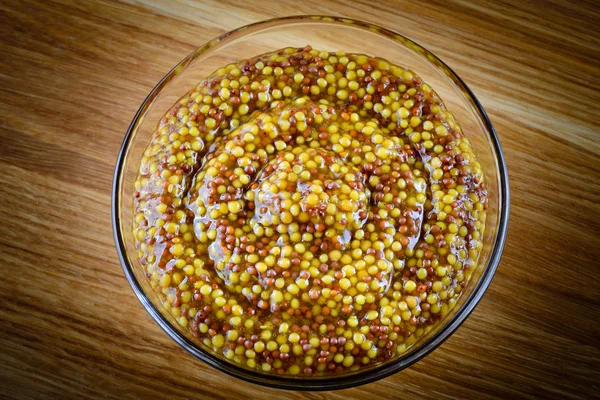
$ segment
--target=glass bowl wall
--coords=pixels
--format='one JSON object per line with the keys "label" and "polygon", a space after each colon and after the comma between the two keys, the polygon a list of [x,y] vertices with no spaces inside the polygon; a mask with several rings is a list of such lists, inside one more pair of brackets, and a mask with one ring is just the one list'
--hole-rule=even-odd
{"label": "glass bowl wall", "polygon": [[[116,167],[113,190],[113,228],[118,252],[125,274],[137,296],[147,310],[168,335],[193,355],[219,370],[248,381],[279,388],[302,390],[323,390],[344,388],[364,384],[392,374],[419,360],[438,346],[455,331],[477,304],[490,283],[501,256],[508,222],[509,204],[507,173],[498,139],[484,110],[463,81],[447,66],[430,52],[406,38],[387,29],[355,20],[318,16],[298,16],[260,22],[237,29],[212,40],[189,55],[163,78],[144,101],[126,134]],[[423,337],[404,354],[377,366],[344,375],[304,378],[264,374],[244,368],[207,349],[163,309],[145,276],[136,255],[133,233],[133,200],[134,184],[143,153],[159,120],[172,105],[191,88],[221,66],[285,47],[303,47],[308,45],[320,50],[349,52],[381,57],[393,63],[413,70],[438,93],[461,126],[464,133],[471,141],[485,174],[489,195],[489,203],[483,247],[478,265],[467,288],[454,308],[436,328]]]}

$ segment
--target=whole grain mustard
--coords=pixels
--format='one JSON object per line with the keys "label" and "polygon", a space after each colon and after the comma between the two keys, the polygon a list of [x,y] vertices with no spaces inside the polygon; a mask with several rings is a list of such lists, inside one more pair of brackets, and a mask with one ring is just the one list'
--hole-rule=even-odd
{"label": "whole grain mustard", "polygon": [[206,347],[235,363],[267,373],[310,376],[341,373],[382,362],[403,353],[449,313],[470,279],[483,245],[487,198],[482,170],[467,139],[436,93],[412,71],[366,55],[320,51],[308,47],[288,48],[223,67],[192,89],[161,119],[144,154],[136,183],[134,232],[140,262],[165,308]]}

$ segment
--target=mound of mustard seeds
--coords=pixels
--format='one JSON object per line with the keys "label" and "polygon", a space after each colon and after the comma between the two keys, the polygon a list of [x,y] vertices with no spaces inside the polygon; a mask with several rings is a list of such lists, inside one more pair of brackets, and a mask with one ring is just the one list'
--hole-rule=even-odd
{"label": "mound of mustard seeds", "polygon": [[358,54],[332,53],[309,48],[288,48],[223,67],[192,89],[161,119],[144,154],[136,183],[134,232],[139,259],[163,306],[206,347],[234,363],[271,374],[315,376],[342,373],[381,363],[403,353],[448,314],[466,286],[479,258],[485,224],[487,197],[483,174],[469,141],[433,89],[411,71],[380,59]]}

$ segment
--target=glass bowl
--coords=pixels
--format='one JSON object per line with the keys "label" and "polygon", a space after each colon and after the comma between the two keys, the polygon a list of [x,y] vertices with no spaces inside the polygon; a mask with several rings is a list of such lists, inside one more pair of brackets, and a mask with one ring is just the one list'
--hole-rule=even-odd
{"label": "glass bowl", "polygon": [[[244,380],[272,387],[300,390],[326,390],[346,388],[378,380],[401,370],[419,360],[437,347],[456,330],[478,303],[489,285],[498,265],[505,241],[509,212],[509,191],[506,168],[498,138],[486,113],[467,85],[443,62],[418,44],[390,30],[371,24],[343,18],[319,16],[294,16],[265,21],[245,26],[227,33],[207,43],[190,54],[166,75],[150,93],[136,114],[127,132],[117,160],[112,193],[112,219],[117,250],[126,276],[135,293],[146,309],[167,334],[190,353],[217,369]],[[381,57],[393,63],[413,70],[437,92],[461,126],[464,133],[470,140],[486,176],[489,198],[484,243],[478,264],[467,287],[450,313],[430,332],[422,337],[405,353],[373,367],[346,374],[310,378],[270,375],[247,369],[230,361],[206,348],[185,329],[162,307],[144,274],[136,255],[133,233],[133,201],[134,185],[143,153],[160,118],[188,90],[221,66],[285,47],[303,47],[309,44],[314,48],[332,51],[341,50]]]}

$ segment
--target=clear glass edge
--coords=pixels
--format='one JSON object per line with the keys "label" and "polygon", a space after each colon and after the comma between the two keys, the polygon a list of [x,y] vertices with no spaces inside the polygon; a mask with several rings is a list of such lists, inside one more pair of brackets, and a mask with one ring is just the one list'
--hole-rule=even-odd
{"label": "clear glass edge", "polygon": [[[281,389],[311,391],[335,390],[359,386],[387,377],[417,362],[441,345],[465,320],[479,302],[490,284],[500,261],[505,243],[510,210],[510,199],[507,167],[497,134],[487,114],[474,94],[462,79],[449,67],[435,55],[423,47],[402,35],[377,25],[347,18],[317,15],[299,15],[266,20],[246,25],[226,33],[208,42],[187,56],[162,78],[146,98],[135,115],[127,131],[118,155],[112,187],[111,217],[116,248],[125,275],[132,289],[146,310],[169,337],[194,356],[220,371],[248,382]],[[293,378],[267,375],[245,369],[226,362],[207,352],[201,351],[199,347],[175,329],[171,325],[145,293],[136,277],[132,266],[127,258],[120,218],[121,191],[123,178],[122,173],[128,153],[129,145],[135,136],[135,128],[160,90],[185,66],[224,39],[247,29],[275,22],[295,21],[301,22],[306,20],[322,20],[330,22],[351,23],[364,28],[374,29],[396,41],[400,38],[420,50],[427,59],[438,66],[450,78],[473,105],[484,124],[492,144],[498,167],[498,188],[500,192],[498,227],[494,244],[486,267],[472,292],[461,307],[442,328],[410,353],[389,364],[384,364],[371,370],[353,375],[319,379]]]}

